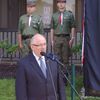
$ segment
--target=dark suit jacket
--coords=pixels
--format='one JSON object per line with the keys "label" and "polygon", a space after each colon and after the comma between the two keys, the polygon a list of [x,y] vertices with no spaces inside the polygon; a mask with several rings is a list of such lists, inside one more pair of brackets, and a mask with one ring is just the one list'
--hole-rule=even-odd
{"label": "dark suit jacket", "polygon": [[[64,85],[62,77],[60,73],[59,72],[59,68],[56,62],[55,61],[47,60],[46,58],[47,72],[47,78],[45,78],[35,58],[32,53],[30,54],[24,58],[19,61],[18,64],[17,68],[16,83],[16,100],[56,100],[55,92],[53,91],[56,91],[56,94],[58,98],[57,100],[66,100],[65,91],[65,85]],[[50,74],[50,69],[51,71],[52,77]],[[53,82],[52,80],[53,78]],[[55,90],[54,88],[55,86]]]}

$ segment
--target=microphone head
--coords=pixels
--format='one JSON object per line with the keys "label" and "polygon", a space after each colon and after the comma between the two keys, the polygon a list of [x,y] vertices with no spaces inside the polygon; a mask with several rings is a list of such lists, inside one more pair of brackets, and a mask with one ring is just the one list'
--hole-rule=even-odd
{"label": "microphone head", "polygon": [[54,61],[55,60],[57,59],[57,56],[53,55],[55,54],[50,53],[40,52],[41,55],[46,57],[47,58],[48,58]]}
{"label": "microphone head", "polygon": [[44,52],[40,52],[41,55],[44,56],[47,54]]}

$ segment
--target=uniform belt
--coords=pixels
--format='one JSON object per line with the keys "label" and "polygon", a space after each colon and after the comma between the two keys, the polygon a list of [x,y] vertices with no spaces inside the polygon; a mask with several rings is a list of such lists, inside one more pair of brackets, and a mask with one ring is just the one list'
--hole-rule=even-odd
{"label": "uniform belt", "polygon": [[22,40],[26,40],[27,39],[32,38],[33,35],[22,35]]}
{"label": "uniform belt", "polygon": [[68,36],[69,38],[70,34],[56,34],[53,36],[61,37],[59,36],[63,37]]}

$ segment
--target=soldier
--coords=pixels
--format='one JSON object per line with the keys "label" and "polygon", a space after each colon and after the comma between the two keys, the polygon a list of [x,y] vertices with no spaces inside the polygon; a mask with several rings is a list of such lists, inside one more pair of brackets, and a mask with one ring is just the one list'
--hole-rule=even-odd
{"label": "soldier", "polygon": [[35,14],[36,8],[36,0],[27,0],[27,14],[22,15],[19,20],[18,31],[18,42],[19,46],[22,56],[23,57],[29,53],[30,52],[29,43],[30,39],[34,34],[38,33],[43,34],[43,24],[40,16],[39,16]]}
{"label": "soldier", "polygon": [[51,39],[52,45],[54,49],[54,52],[58,55],[59,55],[61,60],[64,64],[68,64],[68,60],[70,53],[70,49],[72,46],[73,42],[75,38],[75,22],[74,17],[71,11],[67,11],[66,8],[66,0],[57,0],[57,4],[58,10],[57,12],[53,14],[51,22]]}

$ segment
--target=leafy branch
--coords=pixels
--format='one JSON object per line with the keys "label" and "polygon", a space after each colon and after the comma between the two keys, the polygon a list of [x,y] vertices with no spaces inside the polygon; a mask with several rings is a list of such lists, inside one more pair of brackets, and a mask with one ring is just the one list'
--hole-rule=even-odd
{"label": "leafy branch", "polygon": [[72,47],[72,49],[71,49],[74,54],[78,54],[77,53],[81,54],[82,46],[82,38],[80,38],[80,40],[78,44]]}
{"label": "leafy branch", "polygon": [[3,40],[5,41],[1,41],[0,44],[0,48],[4,49],[4,51],[5,49],[7,53],[10,54],[11,54],[17,51],[18,47],[18,44],[14,44],[14,45],[8,43],[8,40]]}

